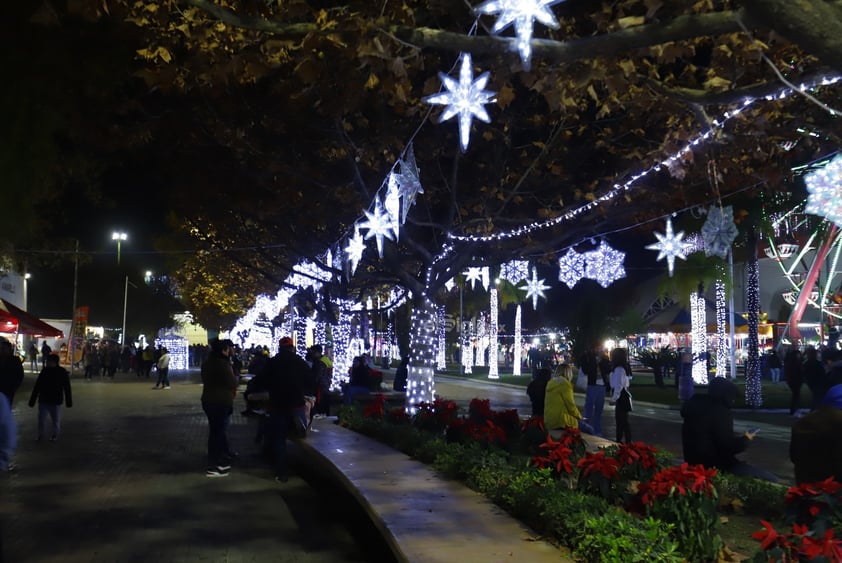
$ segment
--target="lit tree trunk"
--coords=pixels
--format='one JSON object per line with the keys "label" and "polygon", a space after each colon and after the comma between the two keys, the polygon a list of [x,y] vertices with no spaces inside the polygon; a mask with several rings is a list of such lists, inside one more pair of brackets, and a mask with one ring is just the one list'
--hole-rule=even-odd
{"label": "lit tree trunk", "polygon": [[756,230],[752,227],[748,233],[747,247],[748,251],[746,290],[747,324],[748,335],[747,340],[747,357],[745,369],[746,385],[746,405],[756,408],[762,406],[761,379],[759,357],[758,327],[759,321],[760,304],[759,269],[757,251],[758,240]]}
{"label": "lit tree trunk", "polygon": [[407,397],[407,410],[410,414],[414,414],[419,403],[433,403],[435,395],[434,377],[438,344],[437,307],[425,297],[421,297],[414,300],[410,331],[410,347],[411,353],[408,372]]}
{"label": "lit tree trunk", "polygon": [[498,300],[498,291],[495,285],[490,290],[489,348],[488,352],[489,362],[489,368],[488,379],[499,379],[498,364],[498,317],[499,313]]}
{"label": "lit tree trunk", "polygon": [[522,331],[521,327],[522,325],[521,306],[519,303],[516,310],[514,334],[514,345],[513,374],[517,376],[521,375],[521,369],[522,359],[521,355],[522,341]]}
{"label": "lit tree trunk", "polygon": [[445,321],[445,307],[441,305],[438,309],[437,321],[438,319],[437,330],[437,337],[438,337],[436,361],[438,370],[442,371],[446,370],[446,344]]}
{"label": "lit tree trunk", "polygon": [[727,377],[729,347],[728,342],[728,336],[726,332],[727,324],[727,312],[725,304],[725,282],[721,279],[717,279],[715,283],[716,316],[717,328],[716,377]]}

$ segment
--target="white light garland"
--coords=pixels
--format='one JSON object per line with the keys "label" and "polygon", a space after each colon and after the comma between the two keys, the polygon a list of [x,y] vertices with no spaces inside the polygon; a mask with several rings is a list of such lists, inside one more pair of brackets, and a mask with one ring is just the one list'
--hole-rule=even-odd
{"label": "white light garland", "polygon": [[760,309],[759,305],[760,285],[758,260],[749,259],[746,264],[746,281],[745,296],[747,312],[747,335],[746,344],[747,352],[745,368],[746,384],[746,402],[747,406],[756,408],[761,407],[763,402],[760,372],[758,332],[759,315]]}
{"label": "white light garland", "polygon": [[409,366],[409,372],[407,390],[407,412],[414,415],[417,410],[416,405],[422,402],[431,403],[435,400],[434,368],[438,337],[436,323],[437,309],[434,304],[426,300],[414,307],[411,317],[411,333],[410,338],[411,360]]}
{"label": "white light garland", "polygon": [[470,53],[462,53],[459,77],[458,81],[443,73],[438,74],[447,91],[426,97],[422,100],[427,103],[447,106],[440,117],[439,123],[458,115],[459,122],[460,144],[463,152],[467,150],[469,144],[471,124],[474,117],[487,123],[491,120],[483,105],[495,102],[495,92],[484,90],[489,78],[489,72],[484,72],[475,81],[473,77],[472,60]]}
{"label": "white light garland", "polygon": [[566,254],[560,257],[558,262],[559,270],[559,281],[563,282],[571,289],[582,279],[585,277],[585,258],[583,254],[578,253],[571,247]]}
{"label": "white light garland", "polygon": [[538,279],[536,268],[533,267],[532,272],[532,277],[528,279],[525,288],[518,288],[525,291],[526,291],[526,299],[531,298],[533,303],[533,309],[537,309],[537,302],[538,298],[545,299],[545,290],[550,289],[550,286],[544,285],[545,279]]}
{"label": "white light garland", "polygon": [[531,42],[533,34],[533,26],[535,21],[553,29],[559,29],[559,23],[549,7],[564,0],[488,0],[475,8],[476,13],[492,15],[497,13],[498,17],[490,32],[496,34],[513,24],[517,38],[515,42],[525,69],[529,71],[531,64]]}
{"label": "white light garland", "polygon": [[691,348],[693,357],[692,376],[695,383],[700,384],[707,384],[708,379],[706,355],[707,349],[706,305],[704,296],[695,291],[690,296],[691,334],[692,341]]}
{"label": "white light garland", "polygon": [[805,212],[823,217],[839,226],[842,226],[842,154],[839,154],[822,168],[803,176],[809,194]]}
{"label": "white light garland", "polygon": [[674,235],[671,218],[667,218],[666,229],[665,234],[658,233],[654,233],[658,241],[645,247],[646,249],[655,250],[659,252],[658,256],[656,260],[659,261],[665,258],[667,259],[669,276],[673,277],[675,259],[676,257],[686,261],[685,247],[683,242],[684,232],[681,231]]}
{"label": "white light garland", "polygon": [[490,276],[488,267],[470,267],[463,273],[465,276],[465,283],[471,283],[471,290],[475,289],[475,283],[478,281],[482,283],[483,287],[487,290],[489,286]]}
{"label": "white light garland", "polygon": [[602,240],[598,248],[584,254],[586,263],[585,270],[585,276],[596,281],[605,289],[615,281],[627,276],[623,265],[625,253],[614,249]]}
{"label": "white light garland", "polygon": [[514,335],[513,375],[519,376],[521,375],[522,353],[522,315],[521,306],[519,303],[516,308]]}
{"label": "white light garland", "polygon": [[498,291],[495,286],[490,289],[489,344],[488,356],[489,360],[489,368],[488,379],[499,379],[498,352],[498,318],[499,312]]}
{"label": "white light garland", "polygon": [[461,357],[461,363],[465,374],[472,374],[473,359],[472,344],[473,340],[472,335],[472,329],[473,323],[469,321],[466,323],[460,319],[462,328]]}

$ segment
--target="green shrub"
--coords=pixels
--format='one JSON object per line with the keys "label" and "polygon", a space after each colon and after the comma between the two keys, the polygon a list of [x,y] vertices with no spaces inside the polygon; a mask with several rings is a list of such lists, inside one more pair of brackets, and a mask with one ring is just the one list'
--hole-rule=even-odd
{"label": "green shrub", "polygon": [[586,518],[583,524],[583,537],[571,547],[575,555],[588,563],[623,563],[650,562],[677,563],[686,560],[678,551],[678,544],[671,539],[670,526],[652,518],[638,519],[617,510],[611,510],[597,516]]}
{"label": "green shrub", "polygon": [[761,517],[767,520],[782,520],[785,515],[785,507],[783,501],[787,490],[786,486],[754,478],[737,476],[720,472],[713,480],[719,494],[721,505],[731,510]]}

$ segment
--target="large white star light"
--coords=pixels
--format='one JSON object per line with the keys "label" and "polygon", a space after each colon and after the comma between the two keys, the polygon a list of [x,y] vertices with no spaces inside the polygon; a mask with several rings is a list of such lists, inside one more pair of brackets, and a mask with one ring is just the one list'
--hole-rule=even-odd
{"label": "large white star light", "polygon": [[585,253],[585,277],[595,280],[600,285],[605,288],[612,284],[613,282],[626,276],[626,273],[623,265],[625,253],[612,248],[602,239],[598,248],[592,251]]}
{"label": "large white star light", "polygon": [[559,23],[549,7],[559,3],[564,0],[489,0],[474,8],[476,12],[483,14],[498,14],[498,17],[491,31],[497,33],[513,24],[517,38],[516,45],[525,69],[529,70],[531,63],[531,42],[533,34],[533,25],[536,20],[544,25],[553,29],[559,29]]}
{"label": "large white star light", "polygon": [[399,160],[399,172],[391,173],[397,185],[401,199],[401,214],[400,223],[404,224],[410,207],[414,204],[417,194],[424,193],[420,180],[420,174],[416,162],[413,146],[410,142],[405,152],[404,158]]}
{"label": "large white star light", "polygon": [[399,239],[400,231],[400,189],[394,174],[390,174],[387,183],[387,191],[384,200],[384,208],[388,216],[389,221],[394,232],[395,240]]}
{"label": "large white star light", "polygon": [[351,274],[354,273],[361,258],[365,248],[364,240],[359,231],[359,227],[355,227],[354,236],[349,239],[349,243],[345,248],[345,253],[350,263],[351,270]]}
{"label": "large white star light", "polygon": [[391,216],[385,209],[379,197],[376,197],[374,212],[365,211],[367,220],[359,224],[359,228],[367,230],[364,237],[366,241],[374,236],[376,240],[379,258],[383,258],[383,238],[394,240],[394,236],[395,228]]}
{"label": "large white star light", "polygon": [[674,235],[671,218],[667,218],[666,229],[665,234],[654,232],[658,242],[645,247],[646,249],[655,250],[659,252],[656,260],[659,261],[666,257],[668,268],[669,276],[673,277],[675,258],[677,257],[686,261],[686,246],[683,240],[684,234],[683,230]]}
{"label": "large white star light", "polygon": [[422,100],[427,103],[447,106],[440,117],[439,123],[458,115],[459,119],[460,142],[462,151],[466,152],[469,142],[471,125],[474,117],[487,123],[491,120],[483,105],[495,102],[495,92],[484,90],[489,78],[489,72],[484,72],[475,81],[473,77],[472,60],[470,53],[462,53],[459,81],[443,73],[439,73],[440,78],[447,91],[426,97]]}
{"label": "large white star light", "polygon": [[822,168],[804,176],[806,186],[808,190],[808,199],[804,212],[824,217],[838,226],[842,226],[842,152]]}
{"label": "large white star light", "polygon": [[736,225],[734,224],[732,206],[721,207],[712,204],[708,211],[707,219],[702,227],[701,232],[704,242],[706,256],[718,256],[724,259],[730,250],[731,246],[738,235],[738,231]]}
{"label": "large white star light", "polygon": [[571,289],[582,279],[585,277],[585,255],[576,252],[573,248],[570,248],[567,253],[559,258],[558,267],[559,265],[559,281],[563,282]]}
{"label": "large white star light", "polygon": [[533,305],[533,309],[537,309],[537,302],[538,298],[545,298],[545,291],[551,287],[544,284],[545,279],[537,279],[537,272],[534,267],[532,270],[532,275],[530,279],[526,280],[526,287],[521,289],[526,291],[526,299],[532,298]]}

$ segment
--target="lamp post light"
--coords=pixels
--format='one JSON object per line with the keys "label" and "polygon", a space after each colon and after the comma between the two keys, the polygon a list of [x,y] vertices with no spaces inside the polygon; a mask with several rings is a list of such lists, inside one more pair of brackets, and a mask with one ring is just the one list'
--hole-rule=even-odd
{"label": "lamp post light", "polygon": [[23,310],[28,312],[28,281],[31,277],[31,273],[25,272],[23,276],[23,292],[22,296],[23,300]]}
{"label": "lamp post light", "polygon": [[149,270],[147,270],[146,272],[145,270],[144,281],[147,285],[148,284],[152,281],[153,272]]}
{"label": "lamp post light", "polygon": [[117,263],[120,264],[121,250],[121,242],[127,240],[127,234],[123,232],[112,232],[112,240],[117,241]]}

